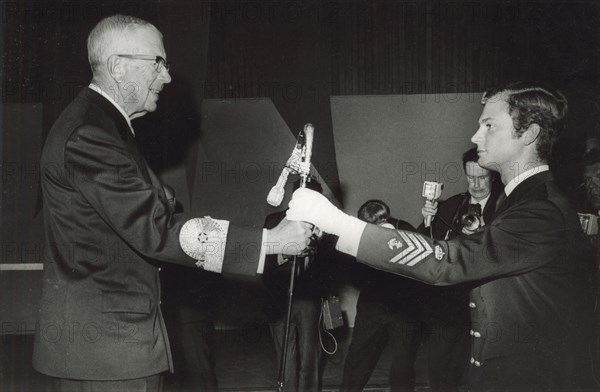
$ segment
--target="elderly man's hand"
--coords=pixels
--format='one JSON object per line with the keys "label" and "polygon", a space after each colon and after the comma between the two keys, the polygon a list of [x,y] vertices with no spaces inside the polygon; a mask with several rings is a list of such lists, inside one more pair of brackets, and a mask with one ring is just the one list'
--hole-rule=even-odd
{"label": "elderly man's hand", "polygon": [[309,223],[293,221],[284,218],[276,227],[267,231],[266,244],[267,242],[267,254],[303,255],[307,250],[313,230],[313,226]]}

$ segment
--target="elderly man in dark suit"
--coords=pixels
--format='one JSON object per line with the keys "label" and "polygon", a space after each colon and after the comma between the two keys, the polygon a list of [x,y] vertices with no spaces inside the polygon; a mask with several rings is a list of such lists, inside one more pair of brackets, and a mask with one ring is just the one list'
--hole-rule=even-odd
{"label": "elderly man in dark suit", "polygon": [[337,248],[376,268],[403,275],[434,285],[448,285],[471,281],[480,285],[472,291],[468,305],[471,312],[471,355],[467,381],[470,390],[483,391],[500,390],[505,391],[574,390],[579,387],[588,387],[585,343],[591,324],[590,293],[593,265],[576,213],[557,187],[548,168],[552,147],[567,111],[567,100],[559,93],[536,84],[515,83],[487,92],[483,99],[484,109],[479,121],[479,128],[471,140],[477,145],[480,166],[500,172],[506,197],[500,204],[493,219],[480,232],[446,241],[435,240],[411,232],[386,230],[351,217],[338,210],[319,195],[306,190],[295,191],[287,218],[306,221],[317,225],[324,231],[339,235]]}
{"label": "elderly man in dark suit", "polygon": [[35,369],[55,378],[58,390],[113,390],[142,391],[159,389],[159,373],[172,369],[170,349],[160,308],[159,269],[153,261],[171,262],[218,273],[257,274],[263,271],[265,254],[287,251],[300,253],[307,244],[311,233],[306,224],[298,225],[285,220],[273,230],[239,226],[224,220],[176,214],[169,206],[162,185],[147,165],[138,148],[131,120],[156,110],[160,92],[171,80],[161,33],[150,23],[134,17],[115,15],[99,22],[88,36],[88,55],[94,79],[65,110],[51,129],[43,150],[41,161],[46,244],[43,286],[33,360]]}

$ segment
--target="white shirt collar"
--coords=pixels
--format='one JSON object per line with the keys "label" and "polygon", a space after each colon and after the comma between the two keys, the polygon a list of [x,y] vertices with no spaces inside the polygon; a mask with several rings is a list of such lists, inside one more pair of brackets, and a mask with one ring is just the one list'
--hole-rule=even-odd
{"label": "white shirt collar", "polygon": [[482,213],[491,195],[491,191],[485,198],[479,201],[477,201],[471,196],[470,200],[470,204],[480,204]]}
{"label": "white shirt collar", "polygon": [[100,87],[93,83],[90,83],[88,87],[92,90],[100,94],[116,107],[126,120],[131,132],[135,137],[135,133],[131,124],[131,121],[129,117],[121,106],[117,104],[117,103],[110,95],[103,91]]}
{"label": "white shirt collar", "polygon": [[526,171],[522,173],[515,177],[506,184],[504,190],[506,196],[510,195],[518,185],[530,177],[536,174],[550,170],[548,165],[540,165]]}

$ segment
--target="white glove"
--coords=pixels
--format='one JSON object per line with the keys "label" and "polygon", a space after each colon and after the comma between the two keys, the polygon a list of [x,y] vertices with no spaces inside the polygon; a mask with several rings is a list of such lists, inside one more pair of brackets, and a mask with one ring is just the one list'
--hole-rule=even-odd
{"label": "white glove", "polygon": [[[356,255],[355,253],[366,223],[356,218],[346,214],[330,203],[328,199],[320,193],[304,188],[300,188],[295,191],[289,204],[289,208],[286,215],[289,220],[298,220],[314,224],[322,231],[336,235],[340,237],[337,248],[343,252]],[[345,246],[351,243],[351,247]]]}
{"label": "white glove", "polygon": [[340,231],[342,222],[347,219],[347,215],[332,204],[326,197],[319,193],[305,188],[300,188],[295,191],[289,204],[289,208],[287,212],[287,218],[290,220],[297,220],[307,222],[316,226],[325,232],[337,235]]}

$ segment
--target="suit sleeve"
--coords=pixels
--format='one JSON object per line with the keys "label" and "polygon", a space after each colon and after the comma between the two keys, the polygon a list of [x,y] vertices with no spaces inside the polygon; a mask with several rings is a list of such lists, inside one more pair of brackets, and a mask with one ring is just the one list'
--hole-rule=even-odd
{"label": "suit sleeve", "polygon": [[[182,214],[174,214],[170,211],[166,202],[160,195],[160,190],[144,178],[140,167],[120,139],[106,130],[91,126],[81,126],[73,132],[65,147],[64,160],[69,183],[80,192],[90,205],[112,229],[134,249],[148,258],[191,266],[195,266],[216,272],[236,272],[246,274],[255,274],[262,233],[259,229],[231,225],[226,221],[213,220],[209,217],[195,218]],[[185,224],[203,229],[204,239],[209,241],[209,254],[202,263],[198,258],[191,257],[182,247],[181,236],[182,229]],[[197,224],[189,225],[195,219],[203,219],[204,227]],[[211,233],[219,234],[211,237]]]}
{"label": "suit sleeve", "polygon": [[461,236],[449,241],[438,241],[422,235],[399,230],[395,231],[385,230],[373,225],[367,225],[362,235],[356,260],[378,269],[406,276],[429,284],[445,285],[521,274],[535,269],[556,258],[555,252],[564,252],[563,240],[566,236],[565,230],[557,230],[556,228],[565,227],[561,213],[555,205],[548,201],[536,201],[525,203],[519,208],[501,215],[481,232],[468,236]]}

